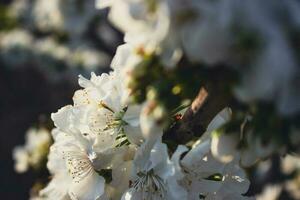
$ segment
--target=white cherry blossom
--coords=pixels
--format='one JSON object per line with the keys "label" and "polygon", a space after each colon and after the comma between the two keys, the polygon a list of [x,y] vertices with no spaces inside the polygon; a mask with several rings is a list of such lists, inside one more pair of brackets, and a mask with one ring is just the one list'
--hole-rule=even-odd
{"label": "white cherry blossom", "polygon": [[143,139],[140,131],[139,118],[141,106],[135,105],[128,105],[128,92],[121,78],[114,71],[109,74],[103,74],[99,77],[92,73],[90,81],[82,77],[79,78],[79,83],[84,89],[76,91],[73,98],[74,102],[74,107],[79,110],[83,110],[84,114],[83,124],[88,126],[89,132],[96,134],[101,134],[112,135],[115,137],[125,134],[129,141],[136,144],[140,144]]}
{"label": "white cherry blossom", "polygon": [[151,137],[140,147],[136,153],[134,161],[134,168],[131,183],[131,187],[123,194],[122,200],[142,200],[140,199],[151,200],[165,199],[167,200],[186,199],[186,193],[184,189],[178,185],[178,181],[183,176],[180,171],[179,158],[182,153],[187,150],[186,147],[180,146],[174,154],[171,160],[169,158],[166,144],[161,143],[160,139],[155,137]]}

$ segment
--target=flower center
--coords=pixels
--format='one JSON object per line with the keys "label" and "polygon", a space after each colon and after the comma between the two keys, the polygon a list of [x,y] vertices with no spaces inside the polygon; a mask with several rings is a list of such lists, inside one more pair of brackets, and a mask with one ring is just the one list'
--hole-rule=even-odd
{"label": "flower center", "polygon": [[141,192],[143,199],[151,200],[152,199],[161,198],[163,199],[166,195],[166,186],[163,180],[159,176],[154,173],[153,169],[145,173],[144,172],[140,172],[136,175],[138,175],[138,177],[133,183],[133,189],[137,192]]}
{"label": "flower center", "polygon": [[124,116],[127,110],[127,107],[124,107],[121,111],[117,112],[116,112],[106,104],[102,101],[100,102],[100,106],[107,110],[108,111],[106,115],[107,119],[106,122],[106,126],[104,130],[104,131],[110,129],[117,129],[119,133],[121,130],[122,132],[122,127],[128,124],[128,123],[123,120],[123,116]]}
{"label": "flower center", "polygon": [[80,150],[76,151],[63,151],[63,158],[64,160],[65,158],[68,171],[72,178],[76,183],[78,183],[84,178],[90,174],[94,170],[93,163],[94,158],[95,160],[95,156],[94,154],[90,154],[88,155],[84,152]]}

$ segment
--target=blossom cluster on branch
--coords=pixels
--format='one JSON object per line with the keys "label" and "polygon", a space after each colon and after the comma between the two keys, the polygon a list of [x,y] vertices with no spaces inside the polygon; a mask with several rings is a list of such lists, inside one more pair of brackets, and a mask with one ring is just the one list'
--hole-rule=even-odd
{"label": "blossom cluster on branch", "polygon": [[300,3],[296,0],[268,0],[264,1],[254,0],[214,0],[97,0],[96,7],[109,9],[109,18],[116,27],[123,31],[125,44],[119,46],[111,64],[112,71],[98,76],[92,72],[90,79],[79,76],[79,84],[82,88],[74,93],[72,105],[64,106],[51,116],[55,126],[51,133],[54,140],[49,153],[47,166],[52,178],[46,187],[40,191],[38,198],[44,199],[101,200],[107,199],[138,200],[194,200],[199,199],[216,200],[255,199],[246,194],[251,184],[243,167],[249,167],[261,160],[276,154],[299,153],[299,113],[300,109],[299,86],[299,53]]}
{"label": "blossom cluster on branch", "polygon": [[195,142],[190,150],[185,145],[179,145],[175,151],[171,151],[162,139],[163,130],[153,122],[143,119],[144,106],[128,104],[129,95],[120,75],[115,70],[113,72],[99,76],[92,74],[90,81],[80,76],[79,83],[84,89],[76,91],[73,98],[73,105],[68,105],[62,108],[56,113],[52,114],[52,118],[56,127],[51,133],[55,141],[51,147],[48,159],[48,167],[53,178],[47,187],[39,192],[41,196],[51,199],[139,199],[192,199],[199,198],[216,199],[249,198],[241,196],[248,190],[249,184],[244,171],[239,165],[240,157],[235,155],[234,160],[228,163],[222,163],[213,157],[211,149],[211,136],[212,132],[230,119],[231,111],[227,108],[220,112],[209,125],[205,134]]}

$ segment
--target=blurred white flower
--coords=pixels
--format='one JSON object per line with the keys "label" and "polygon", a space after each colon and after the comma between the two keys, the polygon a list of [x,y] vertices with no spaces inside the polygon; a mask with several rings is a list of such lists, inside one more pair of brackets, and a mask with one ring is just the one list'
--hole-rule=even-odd
{"label": "blurred white flower", "polygon": [[50,31],[58,31],[70,33],[71,39],[74,39],[79,36],[83,34],[87,27],[91,19],[96,16],[96,10],[93,4],[93,0],[89,0],[85,1],[81,0],[80,1],[68,0],[53,0],[49,1],[45,0],[35,0],[32,11],[32,20],[38,29],[45,32]]}
{"label": "blurred white flower", "polygon": [[[63,78],[67,79],[74,76],[72,73],[80,71],[87,72],[109,66],[109,57],[106,53],[88,46],[80,46],[82,45],[75,46],[67,44],[62,44],[58,42],[51,36],[47,37],[39,38],[34,37],[30,32],[25,29],[12,29],[14,30],[0,33],[0,47],[1,49],[0,56],[4,63],[11,68],[18,67],[27,67],[27,63],[31,63],[41,71],[49,81],[53,81],[54,82]],[[18,59],[14,58],[18,57]]]}
{"label": "blurred white flower", "polygon": [[220,161],[224,163],[228,163],[232,161],[235,157],[240,156],[241,165],[244,167],[248,167],[254,164],[257,160],[266,158],[276,151],[279,152],[280,150],[275,143],[271,142],[267,144],[263,143],[262,139],[255,135],[250,131],[244,133],[243,140],[248,145],[241,147],[243,148],[238,149],[238,145],[240,141],[240,134],[232,133],[227,134],[216,130],[221,126],[230,121],[231,117],[231,110],[228,108],[226,108],[217,115],[208,126],[206,133],[204,134],[204,138],[211,137],[211,152],[214,157]]}
{"label": "blurred white flower", "polygon": [[8,8],[9,16],[15,19],[16,17],[17,19],[21,18],[25,19],[29,17],[29,14],[32,7],[32,1],[28,0],[14,0],[16,1],[12,1],[10,7]]}
{"label": "blurred white flower", "polygon": [[69,54],[71,53],[69,49],[65,46],[61,45],[54,40],[53,38],[49,37],[48,38],[37,40],[36,41],[34,45],[34,47],[37,55],[38,54],[42,56],[40,57],[44,57],[41,55],[45,55],[50,56],[57,60],[61,61],[66,59]]}
{"label": "blurred white flower", "polygon": [[33,18],[34,22],[39,29],[43,30],[48,31],[52,29],[57,30],[61,29],[63,26],[64,20],[61,12],[60,11],[60,0],[50,0],[52,1],[44,0],[36,0],[34,4],[32,14],[33,12]]}
{"label": "blurred white flower", "polygon": [[229,122],[231,118],[232,112],[230,108],[225,108],[217,114],[209,124],[206,131],[200,139],[202,141],[208,140],[210,143],[210,149],[213,156],[220,161],[227,163],[231,162],[237,156],[236,151],[236,147],[238,142],[238,138],[234,137],[236,136],[232,134],[229,135],[218,132],[218,130],[217,129]]}
{"label": "blurred white flower", "polygon": [[60,0],[59,2],[59,6],[60,12],[63,17],[63,23],[64,21],[63,30],[70,34],[71,38],[71,39],[75,40],[82,35],[86,31],[89,24],[97,15],[98,12],[94,4],[95,0]]}
{"label": "blurred white flower", "polygon": [[129,94],[132,92],[127,88],[129,86],[132,79],[132,75],[139,65],[144,60],[143,56],[148,55],[150,55],[154,52],[148,51],[144,50],[146,49],[141,48],[139,49],[128,43],[126,43],[119,46],[118,47],[114,56],[111,63],[111,67],[119,76],[124,82],[123,83],[127,89]]}
{"label": "blurred white flower", "polygon": [[239,139],[238,135],[234,133],[230,134],[219,133],[214,131],[212,135],[211,145],[211,149],[213,156],[222,162],[227,163],[232,161],[236,156],[240,155],[241,159],[241,165],[244,167],[249,167],[255,164],[257,160],[263,159],[269,156],[276,151],[277,153],[280,150],[275,143],[271,142],[265,145],[262,140],[258,136],[254,136],[252,132],[247,133],[244,139],[247,145],[240,149],[238,149]]}
{"label": "blurred white flower", "polygon": [[149,49],[156,48],[165,37],[168,31],[169,23],[168,9],[166,1],[148,1],[140,0],[136,1],[130,0],[125,1],[119,0],[113,1],[98,1],[97,4],[99,8],[103,8],[109,6],[110,10],[109,17],[112,22],[125,33],[125,41],[135,45],[136,46],[142,46],[146,49],[151,48]]}
{"label": "blurred white flower", "polygon": [[212,134],[211,147],[212,154],[216,157],[216,158],[225,163],[231,162],[234,158],[236,155],[237,151],[238,137],[235,136],[237,135],[229,134],[222,134],[214,133],[216,134]]}
{"label": "blurred white flower", "polygon": [[[124,71],[125,68],[126,73],[128,73],[139,63],[143,60],[142,56],[137,54],[138,49],[134,49],[136,48],[132,45],[128,43],[126,43],[119,46],[118,47],[116,51],[116,53],[111,63],[111,67],[116,71],[119,73],[120,72]],[[142,52],[146,54],[147,54],[149,53],[150,54],[152,52]]]}
{"label": "blurred white flower", "polygon": [[109,17],[113,24],[117,26],[125,35],[124,41],[132,45],[136,49],[143,49],[144,52],[150,52],[152,53],[157,52],[160,54],[161,60],[165,65],[167,67],[174,67],[181,57],[182,56],[182,52],[179,46],[175,31],[171,26],[171,19],[168,1],[164,0],[157,0],[151,1],[137,0],[139,1],[131,0],[124,1],[122,0],[112,0],[104,1],[98,0],[96,4],[98,8],[110,7]]}
{"label": "blurred white flower", "polygon": [[[255,165],[255,170],[253,174],[253,177],[254,175],[257,182],[261,182],[267,178],[268,175],[269,177],[269,173],[267,173],[271,170],[272,164],[272,163],[271,159],[265,159],[267,160],[263,160],[257,163],[257,165]],[[242,164],[241,166],[243,166]]]}
{"label": "blurred white flower", "polygon": [[254,164],[257,160],[266,158],[276,151],[279,152],[278,147],[275,143],[272,142],[272,141],[267,144],[264,144],[262,140],[258,137],[255,137],[252,133],[248,133],[246,137],[247,147],[243,149],[240,150],[241,160],[241,165],[245,167],[248,167]]}
{"label": "blurred white flower", "polygon": [[163,132],[163,125],[159,124],[158,121],[158,120],[162,120],[164,111],[158,106],[152,104],[154,103],[150,101],[143,103],[143,107],[140,116],[140,121],[142,133],[145,139],[146,138],[154,137],[158,138],[161,137],[161,133]]}
{"label": "blurred white flower", "polygon": [[19,173],[22,173],[27,171],[29,167],[29,156],[27,151],[22,147],[17,146],[17,147],[14,148],[13,153],[13,158],[15,161],[15,171]]}
{"label": "blurred white flower", "polygon": [[297,170],[300,170],[300,156],[296,154],[297,155],[288,155],[284,156],[281,160],[281,167],[282,171],[286,174],[289,174]]}
{"label": "blurred white flower", "polygon": [[69,61],[68,61],[70,66],[76,66],[81,67],[88,71],[95,70],[103,67],[107,67],[109,64],[109,59],[108,55],[103,52],[100,51],[92,48],[87,47],[83,48],[84,47],[79,47],[74,50],[72,54],[69,55]]}
{"label": "blurred white flower", "polygon": [[294,199],[299,199],[300,197],[300,176],[298,171],[298,174],[292,179],[285,182],[284,186],[285,188]]}
{"label": "blurred white flower", "polygon": [[[33,38],[29,32],[25,30],[21,29],[15,29],[7,33],[5,32],[1,32],[0,35],[0,46],[1,50],[0,54],[4,61],[9,63],[9,64],[13,66],[23,63],[27,60],[32,56],[32,53],[29,51],[31,47],[33,40]],[[17,55],[18,59],[15,59]]]}
{"label": "blurred white flower", "polygon": [[282,190],[282,186],[278,185],[269,185],[265,187],[262,193],[256,196],[256,199],[259,200],[277,200]]}
{"label": "blurred white flower", "polygon": [[18,146],[14,148],[13,153],[13,157],[15,161],[15,169],[18,173],[22,173],[27,171],[29,167],[37,168],[41,167],[43,160],[44,162],[48,153],[49,147],[51,144],[51,139],[50,134],[47,130],[43,128],[37,129],[31,128],[26,132],[25,145],[23,146]]}
{"label": "blurred white flower", "polygon": [[221,1],[217,1],[213,2],[209,1],[199,1],[189,0],[186,4],[182,5],[182,9],[176,9],[177,13],[173,15],[178,15],[177,19],[182,21],[179,25],[179,34],[182,41],[182,45],[185,52],[191,62],[203,62],[209,64],[216,64],[221,63],[227,61],[230,53],[229,49],[230,45],[229,24],[230,26],[230,11],[226,5],[231,3]]}

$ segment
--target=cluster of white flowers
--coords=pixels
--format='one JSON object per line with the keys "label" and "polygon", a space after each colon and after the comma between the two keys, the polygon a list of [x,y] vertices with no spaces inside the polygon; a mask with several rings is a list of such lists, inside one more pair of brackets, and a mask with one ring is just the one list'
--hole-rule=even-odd
{"label": "cluster of white flowers", "polygon": [[13,157],[15,161],[15,169],[18,173],[22,173],[26,172],[29,168],[29,167],[38,168],[42,166],[44,161],[45,163],[48,152],[49,147],[51,144],[51,136],[49,131],[43,128],[37,129],[32,128],[27,131],[25,141],[25,145],[23,146],[18,146],[14,148],[13,153]]}
{"label": "cluster of white flowers", "polygon": [[[157,55],[164,67],[168,70],[174,69],[182,57],[192,63],[199,63],[211,66],[222,64],[233,66],[242,75],[242,82],[248,83],[237,88],[235,94],[241,99],[247,101],[258,99],[273,99],[278,96],[275,103],[280,113],[288,115],[299,111],[300,107],[298,95],[293,90],[292,84],[298,76],[297,62],[283,28],[275,16],[279,13],[289,13],[287,17],[291,27],[297,26],[298,13],[300,4],[294,0],[288,0],[283,4],[278,0],[267,0],[263,2],[256,0],[243,1],[239,0],[220,1],[202,0],[97,0],[97,8],[109,8],[109,18],[125,35],[125,43],[119,47],[111,64],[113,71],[96,76],[93,72],[89,81],[80,75],[78,84],[83,88],[76,91],[73,97],[73,104],[65,106],[51,116],[56,128],[51,132],[55,142],[50,149],[47,166],[51,174],[52,180],[40,193],[40,199],[102,200],[106,199],[139,200],[188,200],[205,199],[209,200],[254,199],[246,196],[250,183],[241,165],[250,166],[260,158],[270,155],[277,147],[271,143],[267,146],[259,139],[247,134],[248,148],[237,151],[239,136],[220,133],[220,129],[231,120],[232,112],[230,108],[225,108],[215,116],[202,136],[185,145],[173,145],[171,149],[164,140],[163,123],[148,113],[164,118],[163,110],[153,108],[147,100],[141,104],[133,104],[130,97],[132,92],[128,87],[130,75],[147,56]],[[49,12],[45,15],[37,9],[36,15],[42,15],[41,19],[46,19],[56,13]],[[43,26],[49,22],[38,21]]]}
{"label": "cluster of white flowers", "polygon": [[80,199],[84,200],[105,199],[143,199],[147,200],[166,199],[172,200],[177,199],[249,199],[241,195],[247,192],[249,184],[244,171],[239,166],[239,156],[236,156],[232,162],[224,163],[218,161],[211,155],[211,132],[228,121],[231,114],[230,109],[227,108],[217,115],[208,127],[207,131],[193,146],[189,151],[187,147],[181,145],[170,155],[167,145],[162,142],[162,130],[154,125],[146,132],[144,127],[149,127],[147,120],[140,120],[143,110],[142,106],[129,104],[128,99],[129,95],[121,75],[116,71],[108,73],[97,76],[92,73],[90,81],[80,76],[79,83],[83,89],[76,91],[73,98],[73,105],[68,105],[62,108],[56,113],[52,114],[52,118],[56,127],[51,133],[55,141],[50,150],[47,166],[53,178],[46,188],[40,191],[41,197],[47,199]]}
{"label": "cluster of white flowers", "polygon": [[82,35],[86,29],[90,21],[97,13],[92,0],[83,1],[65,0],[64,1],[58,0],[47,1],[47,0],[19,0],[13,1],[8,13],[13,17],[21,18],[21,19],[34,26],[38,29],[42,31],[56,31],[67,32],[73,36],[78,37],[78,35]]}
{"label": "cluster of white flowers", "polygon": [[[92,71],[101,70],[108,67],[111,56],[109,51],[111,46],[117,45],[119,38],[117,33],[104,18],[105,13],[99,12],[94,5],[94,0],[81,0],[77,1],[67,0],[15,0],[4,7],[5,9],[5,20],[10,21],[12,27],[0,27],[0,59],[3,63],[5,67],[14,68],[32,66],[36,67],[51,81],[55,81],[64,79],[68,76],[73,78],[75,74],[82,73],[88,74]],[[92,38],[88,38],[87,35],[92,33],[96,35]],[[101,21],[94,23],[95,19],[101,19]]]}
{"label": "cluster of white flowers", "polygon": [[[15,67],[16,68],[24,65],[24,63],[34,62],[41,71],[43,71],[46,76],[50,81],[53,79],[58,79],[63,76],[63,73],[58,73],[57,66],[65,65],[65,69],[66,73],[78,70],[81,68],[88,71],[106,67],[109,62],[109,56],[103,52],[91,47],[87,47],[81,46],[74,48],[59,43],[50,37],[39,39],[33,37],[28,30],[21,29],[15,29],[11,31],[0,33],[0,45],[1,51],[0,56],[5,64],[11,68]],[[14,58],[18,55],[18,59]]]}

